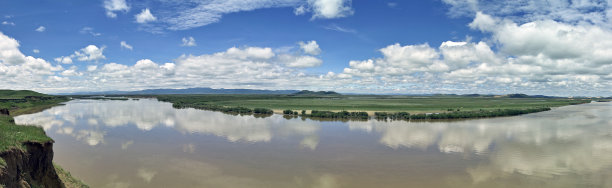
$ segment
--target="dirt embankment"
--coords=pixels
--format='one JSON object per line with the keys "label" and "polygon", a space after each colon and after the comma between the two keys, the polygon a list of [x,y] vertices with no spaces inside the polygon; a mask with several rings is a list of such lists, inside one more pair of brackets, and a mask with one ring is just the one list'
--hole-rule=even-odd
{"label": "dirt embankment", "polygon": [[53,157],[52,142],[44,143],[37,143],[29,142],[24,144],[26,149],[24,150],[14,148],[7,151],[0,152],[0,156],[5,162],[4,166],[0,166],[0,187],[4,186],[8,188],[17,187],[26,187],[64,188],[64,186],[56,172],[52,161]]}

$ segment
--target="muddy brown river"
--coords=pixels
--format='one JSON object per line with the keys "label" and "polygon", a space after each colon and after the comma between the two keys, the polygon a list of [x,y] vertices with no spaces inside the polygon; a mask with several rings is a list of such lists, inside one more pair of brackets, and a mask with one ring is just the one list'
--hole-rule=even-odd
{"label": "muddy brown river", "polygon": [[551,111],[512,117],[447,122],[367,121],[322,121],[296,118],[287,119],[280,115],[265,117],[243,116],[191,109],[174,109],[171,104],[151,99],[122,101],[75,100],[39,113],[15,117],[16,123],[42,126],[50,137],[54,139],[55,162],[92,187],[283,187],[309,187],[325,188],[348,187],[595,187],[612,187],[612,103],[596,103],[556,108]]}

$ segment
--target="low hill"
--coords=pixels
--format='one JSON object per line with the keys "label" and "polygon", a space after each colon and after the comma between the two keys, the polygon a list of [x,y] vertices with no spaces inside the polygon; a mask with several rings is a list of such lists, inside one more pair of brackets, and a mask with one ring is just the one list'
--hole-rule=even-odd
{"label": "low hill", "polygon": [[27,90],[0,90],[0,99],[22,99],[26,97],[27,96],[50,96],[45,94],[44,94],[33,91]]}
{"label": "low hill", "polygon": [[244,89],[223,89],[201,88],[189,88],[187,89],[152,89],[139,91],[129,92],[126,94],[135,95],[140,95],[157,94],[155,95],[164,94],[287,94],[295,92],[295,90],[266,90]]}
{"label": "low hill", "polygon": [[508,94],[503,96],[503,97],[512,98],[556,98],[554,97],[542,95],[531,95],[516,93],[518,94]]}
{"label": "low hill", "polygon": [[115,91],[93,92],[64,93],[60,95],[161,95],[184,94],[291,94],[299,91],[297,90],[268,90],[246,89],[228,89],[198,88],[189,88],[185,89],[151,89],[136,91]]}
{"label": "low hill", "polygon": [[339,96],[342,95],[338,93],[333,91],[315,91],[304,90],[291,94],[293,96]]}

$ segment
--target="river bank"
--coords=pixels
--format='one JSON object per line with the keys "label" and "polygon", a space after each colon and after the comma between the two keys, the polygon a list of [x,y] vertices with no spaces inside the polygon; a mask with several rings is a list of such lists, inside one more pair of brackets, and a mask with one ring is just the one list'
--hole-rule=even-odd
{"label": "river bank", "polygon": [[15,124],[13,117],[19,115],[39,112],[70,100],[66,97],[51,96],[29,91],[18,91],[2,90],[0,93],[0,108],[2,112],[0,115],[0,187],[88,187],[82,183],[63,183],[68,181],[73,182],[81,182],[71,177],[72,176],[65,171],[58,172],[56,167],[53,163],[53,139],[47,136],[45,132],[42,128],[35,126],[24,126]]}

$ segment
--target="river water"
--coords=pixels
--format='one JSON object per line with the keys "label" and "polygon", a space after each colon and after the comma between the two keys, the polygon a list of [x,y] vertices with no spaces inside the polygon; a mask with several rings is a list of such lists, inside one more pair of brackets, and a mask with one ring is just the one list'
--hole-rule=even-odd
{"label": "river water", "polygon": [[54,161],[93,187],[319,187],[324,188],[349,187],[612,187],[612,103],[596,103],[556,108],[551,111],[512,117],[447,122],[367,121],[321,121],[297,118],[287,119],[280,115],[265,117],[243,116],[191,109],[174,109],[171,104],[151,99],[122,101],[75,100],[39,113],[15,117],[16,124],[41,125],[50,137],[56,140]]}

